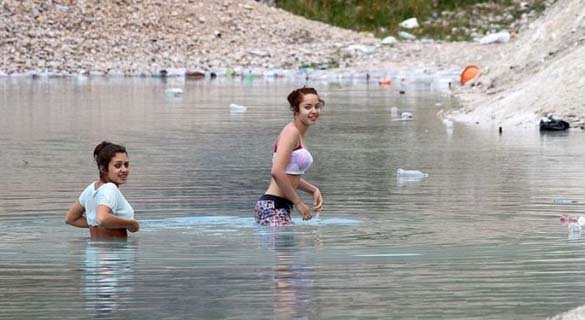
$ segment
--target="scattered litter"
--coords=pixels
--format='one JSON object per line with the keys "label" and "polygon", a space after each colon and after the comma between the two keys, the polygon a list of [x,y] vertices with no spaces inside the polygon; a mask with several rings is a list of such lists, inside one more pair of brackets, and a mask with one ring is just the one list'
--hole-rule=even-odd
{"label": "scattered litter", "polygon": [[186,71],[185,73],[185,77],[193,79],[201,79],[205,78],[205,72],[201,71],[200,71],[194,70],[196,71]]}
{"label": "scattered litter", "polygon": [[424,173],[418,170],[406,170],[399,168],[396,172],[397,177],[408,178],[419,179],[428,177],[429,175],[428,173]]}
{"label": "scattered litter", "polygon": [[571,216],[564,214],[560,217],[561,224],[570,224],[574,223],[578,224],[582,226],[585,225],[585,217],[581,216]]}
{"label": "scattered litter", "polygon": [[575,200],[559,198],[555,198],[553,201],[554,204],[565,205],[577,204],[577,201]]}
{"label": "scattered litter", "polygon": [[175,96],[175,97],[179,96],[183,94],[183,90],[180,88],[167,88],[165,91],[166,94],[170,96]]}
{"label": "scattered litter", "polygon": [[570,124],[564,120],[558,119],[552,116],[547,117],[541,118],[540,125],[540,131],[564,131],[570,128]]}
{"label": "scattered litter", "polygon": [[480,44],[504,43],[506,43],[510,40],[511,36],[509,32],[505,31],[501,32],[489,34],[481,38],[479,41]]}
{"label": "scattered litter", "polygon": [[448,119],[446,119],[446,118],[442,120],[443,124],[448,128],[452,128],[454,124],[452,120]]}
{"label": "scattered litter", "polygon": [[386,78],[382,78],[384,79],[379,80],[379,84],[382,86],[390,86],[391,84],[391,79]]}
{"label": "scattered litter", "polygon": [[460,78],[460,84],[463,85],[469,81],[476,78],[478,75],[479,77],[480,72],[478,67],[474,65],[467,65],[461,73]]}
{"label": "scattered litter", "polygon": [[401,115],[401,120],[413,120],[413,114],[410,112],[402,112]]}
{"label": "scattered litter", "polygon": [[571,216],[564,214],[560,217],[560,221],[563,225],[567,225],[568,233],[568,240],[576,240],[580,239],[581,235],[582,228],[585,224],[585,217],[581,216]]}
{"label": "scattered litter", "polygon": [[230,109],[230,112],[235,113],[240,113],[245,112],[247,111],[247,107],[233,103],[229,105]]}

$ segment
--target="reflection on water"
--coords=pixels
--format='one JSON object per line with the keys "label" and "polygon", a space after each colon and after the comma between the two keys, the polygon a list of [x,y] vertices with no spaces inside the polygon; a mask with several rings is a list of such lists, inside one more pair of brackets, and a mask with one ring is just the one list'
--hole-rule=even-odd
{"label": "reflection on water", "polygon": [[[355,319],[363,318],[432,319],[542,319],[582,305],[585,283],[579,278],[585,268],[584,238],[559,224],[560,215],[582,215],[585,184],[583,132],[544,134],[531,130],[482,126],[443,123],[436,113],[456,105],[456,101],[433,82],[406,82],[401,89],[362,83],[313,83],[328,102],[318,125],[311,129],[306,142],[316,161],[305,177],[320,186],[326,201],[320,218],[305,222],[295,215],[293,227],[273,230],[254,225],[253,206],[269,180],[273,141],[290,116],[285,97],[291,89],[305,84],[277,80],[241,82],[238,78],[215,81],[187,81],[148,79],[88,79],[0,80],[0,227],[0,318],[121,318],[269,319],[278,318]],[[132,166],[129,182],[121,188],[142,223],[141,231],[131,235],[128,243],[90,242],[87,231],[63,225],[63,213],[86,185],[97,177],[90,151],[103,138],[127,145]],[[417,169],[430,175],[419,181],[396,176],[397,168]],[[411,112],[412,121],[393,121],[396,113]],[[234,115],[229,104],[246,105],[246,111]],[[166,88],[182,88],[180,96],[167,96]],[[572,205],[553,204],[556,198],[575,200]]]}
{"label": "reflection on water", "polygon": [[282,229],[277,231],[267,231],[262,233],[261,238],[261,246],[273,250],[275,256],[275,260],[273,270],[273,296],[271,299],[273,303],[274,319],[307,319],[314,318],[317,303],[316,298],[312,293],[312,289],[314,282],[312,276],[314,272],[306,256],[306,250],[310,250],[319,245],[318,237],[312,239],[311,243],[306,243],[306,237],[299,238],[293,230],[287,231]]}
{"label": "reflection on water", "polygon": [[137,247],[135,244],[131,245],[126,241],[95,241],[89,240],[86,245],[82,268],[83,286],[81,293],[84,299],[85,310],[90,314],[95,315],[99,318],[112,318],[119,306],[130,299],[134,291],[133,285],[134,281],[134,270],[136,259],[136,253]]}

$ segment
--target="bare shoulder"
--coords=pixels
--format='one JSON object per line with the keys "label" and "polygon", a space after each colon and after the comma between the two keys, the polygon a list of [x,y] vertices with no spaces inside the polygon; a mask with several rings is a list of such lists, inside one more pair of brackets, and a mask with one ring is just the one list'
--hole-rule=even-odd
{"label": "bare shoulder", "polygon": [[280,138],[286,137],[289,138],[295,138],[300,136],[300,132],[296,126],[292,123],[288,123],[282,130],[280,136]]}
{"label": "bare shoulder", "polygon": [[300,135],[299,129],[291,123],[290,123],[284,127],[281,132],[277,140],[277,143],[279,150],[291,150],[299,143]]}

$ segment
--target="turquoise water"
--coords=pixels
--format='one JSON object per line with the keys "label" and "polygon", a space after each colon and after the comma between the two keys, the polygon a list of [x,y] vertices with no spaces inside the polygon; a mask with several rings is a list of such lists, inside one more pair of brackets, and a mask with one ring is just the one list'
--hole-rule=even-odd
{"label": "turquoise water", "polygon": [[[303,83],[286,80],[243,82],[238,80],[190,81],[122,78],[118,79],[0,79],[0,227],[0,318],[239,319],[379,319],[543,319],[585,304],[583,240],[559,223],[559,215],[583,213],[585,178],[582,162],[585,151],[582,132],[541,135],[537,130],[504,128],[502,136],[493,130],[458,124],[449,130],[436,115],[439,110],[458,106],[441,81],[404,82],[403,87],[380,88],[376,83],[312,82],[328,101],[319,124],[311,129],[306,142],[316,161],[305,178],[320,186],[326,202],[319,219],[276,230],[255,226],[252,216],[252,206],[268,185],[273,140],[291,117],[285,99],[289,91]],[[97,175],[91,155],[94,146],[104,139],[127,145],[132,168],[129,182],[121,188],[136,211],[143,228],[125,243],[89,241],[87,231],[64,225],[63,216],[69,205]],[[430,176],[419,180],[396,178],[397,168],[422,170]],[[395,121],[391,107],[414,113],[413,121]],[[168,87],[181,87],[185,93],[177,98],[164,94]],[[245,113],[230,113],[229,103],[248,106]],[[576,205],[554,205],[554,198],[578,200]]]}

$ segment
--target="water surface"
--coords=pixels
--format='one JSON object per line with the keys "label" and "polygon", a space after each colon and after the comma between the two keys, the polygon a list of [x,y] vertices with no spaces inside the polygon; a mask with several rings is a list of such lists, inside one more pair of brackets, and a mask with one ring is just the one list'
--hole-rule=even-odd
{"label": "water surface", "polygon": [[[548,317],[585,304],[583,241],[559,224],[559,215],[583,212],[585,177],[582,162],[585,153],[582,132],[540,135],[536,130],[504,128],[502,132],[457,124],[449,130],[436,115],[437,111],[457,106],[441,81],[406,82],[400,87],[383,88],[370,83],[313,83],[328,101],[319,124],[309,130],[307,144],[316,161],[305,178],[321,187],[326,205],[319,219],[276,230],[255,226],[252,216],[253,203],[267,188],[274,140],[291,116],[285,98],[290,90],[304,83],[285,80],[243,82],[239,80],[191,81],[122,78],[116,79],[0,79],[0,227],[0,318],[233,319],[354,319],[358,318],[435,319],[535,319]],[[103,139],[126,145],[132,166],[130,180],[121,189],[135,209],[143,228],[126,242],[89,241],[87,231],[64,225],[63,214],[85,186],[98,177],[91,151]],[[421,180],[399,179],[395,173],[398,168],[422,170],[430,176]],[[395,121],[391,107],[414,113],[413,121]],[[577,200],[578,205],[562,206],[552,204],[555,197]],[[167,87],[182,87],[185,93],[177,98],[164,94]],[[246,113],[229,113],[230,102],[248,106]]]}

